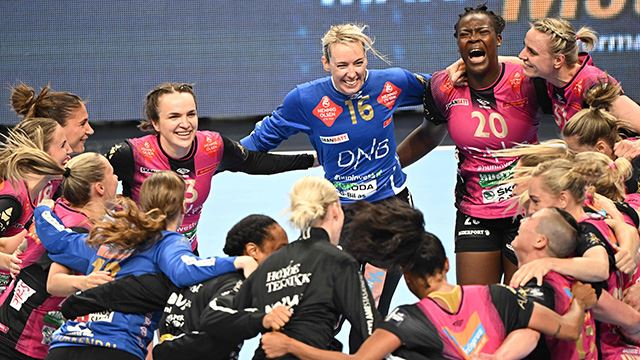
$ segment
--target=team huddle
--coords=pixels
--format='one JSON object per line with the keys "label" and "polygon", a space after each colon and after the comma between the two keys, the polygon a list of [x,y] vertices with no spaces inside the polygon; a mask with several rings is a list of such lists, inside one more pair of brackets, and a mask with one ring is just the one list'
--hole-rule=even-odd
{"label": "team huddle", "polygon": [[[74,94],[20,84],[12,88],[11,105],[22,120],[6,134],[0,150],[0,359],[237,359],[244,340],[261,335],[254,358],[345,359],[640,359],[640,274],[637,270],[640,226],[639,161],[640,106],[624,94],[620,84],[578,49],[592,49],[598,38],[590,28],[575,29],[565,20],[545,17],[532,23],[518,57],[498,57],[505,20],[482,5],[464,10],[454,27],[461,58],[446,69],[429,74],[397,68],[367,70],[369,52],[383,59],[362,25],[332,25],[322,38],[322,65],[330,76],[296,86],[277,109],[257,123],[253,131],[238,142],[213,131],[199,130],[196,94],[191,84],[162,83],[147,93],[140,129],[151,134],[121,141],[103,155],[84,151],[84,143],[93,132],[84,100]],[[301,236],[291,243],[281,225],[267,215],[249,214],[228,231],[222,257],[199,257],[198,242],[209,241],[197,226],[215,174],[226,170],[265,175],[322,166],[325,178],[302,176],[290,189],[290,220]],[[426,230],[422,213],[414,207],[403,168],[419,160],[440,144],[447,132],[457,148],[458,169],[455,193],[455,261],[457,285],[446,280],[450,264],[440,239]],[[424,106],[424,122],[399,144],[395,143],[393,114],[399,107]],[[267,153],[298,132],[306,133],[316,154],[282,155]],[[553,115],[563,139],[538,142],[541,113]],[[418,301],[390,310],[391,299],[401,277]],[[335,337],[346,319],[350,324],[349,355]],[[364,278],[371,271],[384,271],[384,280],[371,287]],[[118,182],[122,181],[123,195],[116,195]]]}

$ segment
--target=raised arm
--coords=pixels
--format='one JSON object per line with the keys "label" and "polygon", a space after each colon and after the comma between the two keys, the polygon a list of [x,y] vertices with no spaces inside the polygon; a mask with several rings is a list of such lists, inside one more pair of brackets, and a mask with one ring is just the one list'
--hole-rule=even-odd
{"label": "raised arm", "polygon": [[34,219],[36,226],[36,232],[41,242],[48,252],[55,254],[62,253],[84,259],[90,260],[96,252],[96,249],[89,247],[85,242],[88,235],[76,233],[65,227],[57,216],[53,212],[49,206],[41,205],[34,210]]}
{"label": "raised arm", "polygon": [[447,120],[437,106],[431,87],[433,79],[432,77],[425,85],[425,90],[423,96],[424,118],[422,124],[408,135],[397,147],[397,151],[402,168],[408,166],[426,155],[441,143],[447,131]]}
{"label": "raised arm", "polygon": [[610,110],[611,114],[628,125],[631,129],[640,134],[640,105],[624,94],[616,98],[611,105]]}
{"label": "raised arm", "polygon": [[256,124],[254,130],[240,141],[243,146],[249,150],[263,152],[271,150],[277,147],[282,141],[299,132],[310,132],[310,127],[304,123],[305,117],[301,108],[298,90],[294,88],[285,98],[283,102],[271,115],[264,118]]}

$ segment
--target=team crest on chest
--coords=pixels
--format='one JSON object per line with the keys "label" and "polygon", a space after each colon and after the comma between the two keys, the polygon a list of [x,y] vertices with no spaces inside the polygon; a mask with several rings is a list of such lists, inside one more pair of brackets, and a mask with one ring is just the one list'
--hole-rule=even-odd
{"label": "team crest on chest", "polygon": [[576,96],[581,97],[583,92],[584,86],[584,79],[581,79],[573,86],[572,91]]}
{"label": "team crest on chest", "polygon": [[153,147],[150,143],[149,141],[145,141],[143,145],[139,148],[140,152],[145,158],[150,159],[154,157],[155,155],[155,151]]}
{"label": "team crest on chest", "polygon": [[401,92],[401,89],[397,87],[391,82],[387,81],[384,85],[382,91],[377,99],[378,103],[386,107],[390,110],[393,108],[398,97]]}
{"label": "team crest on chest", "polygon": [[324,96],[313,110],[312,112],[314,116],[321,120],[327,127],[331,127],[343,111],[342,107],[333,102],[328,96]]}
{"label": "team crest on chest", "polygon": [[517,71],[513,73],[512,73],[509,79],[509,83],[511,87],[513,92],[517,94],[521,94],[521,89],[523,77],[521,73]]}
{"label": "team crest on chest", "polygon": [[218,150],[220,146],[219,141],[216,141],[218,140],[212,138],[211,136],[207,135],[205,138],[205,143],[204,141],[203,147],[204,151],[208,154],[216,153]]}

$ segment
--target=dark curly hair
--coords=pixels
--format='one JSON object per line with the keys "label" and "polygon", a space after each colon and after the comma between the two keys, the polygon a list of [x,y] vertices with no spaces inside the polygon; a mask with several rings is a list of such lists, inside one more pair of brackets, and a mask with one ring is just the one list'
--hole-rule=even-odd
{"label": "dark curly hair", "polygon": [[429,275],[443,270],[446,258],[444,247],[436,236],[424,230],[424,219],[423,214],[406,203],[399,200],[390,200],[377,203],[358,202],[352,205],[350,210],[350,220],[345,226],[344,235],[351,240],[344,243],[346,250],[360,260],[369,262],[377,266],[401,268],[404,272],[409,272],[419,275]]}
{"label": "dark curly hair", "polygon": [[505,27],[505,21],[503,17],[489,10],[486,3],[484,3],[473,7],[465,7],[463,13],[459,14],[459,18],[454,27],[454,37],[458,38],[457,37],[459,24],[462,18],[468,15],[473,14],[484,14],[488,16],[491,20],[496,34],[501,34]]}
{"label": "dark curly hair", "polygon": [[274,219],[266,215],[252,214],[242,219],[231,228],[227,234],[225,245],[223,251],[226,254],[230,256],[239,256],[243,255],[245,245],[250,242],[254,242],[257,246],[262,247],[263,242],[268,239],[270,235],[268,229],[274,225],[278,224]]}

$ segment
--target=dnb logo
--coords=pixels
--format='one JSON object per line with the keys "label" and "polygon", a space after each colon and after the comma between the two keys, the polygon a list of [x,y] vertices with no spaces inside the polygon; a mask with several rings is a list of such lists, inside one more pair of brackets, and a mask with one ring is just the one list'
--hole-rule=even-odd
{"label": "dnb logo", "polygon": [[454,331],[448,327],[443,327],[443,331],[451,342],[454,344],[456,349],[464,359],[468,359],[475,355],[480,353],[484,346],[488,341],[488,335],[477,313],[475,311],[464,325],[464,328],[458,331]]}
{"label": "dnb logo", "polygon": [[333,102],[328,96],[324,96],[313,110],[312,112],[314,116],[321,120],[327,127],[331,127],[343,111],[342,107]]}

